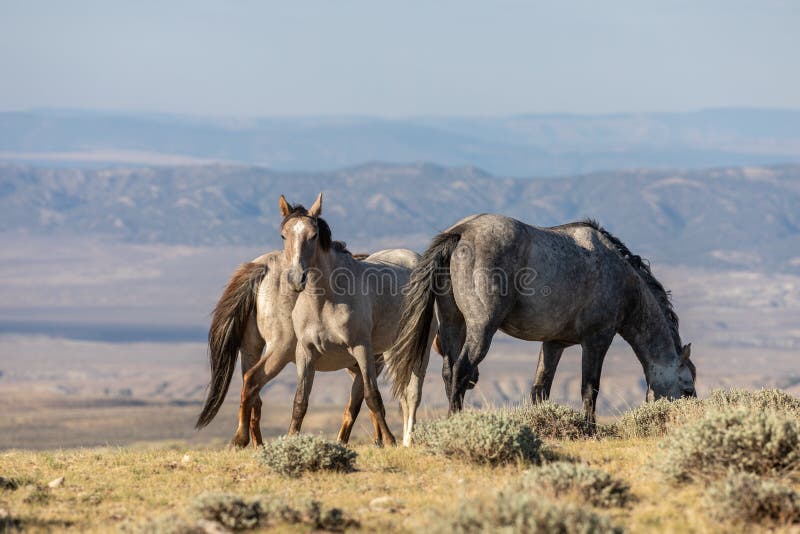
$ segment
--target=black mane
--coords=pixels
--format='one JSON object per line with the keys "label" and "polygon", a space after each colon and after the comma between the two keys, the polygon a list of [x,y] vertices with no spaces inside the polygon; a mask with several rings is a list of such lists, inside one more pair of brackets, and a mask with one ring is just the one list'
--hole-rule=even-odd
{"label": "black mane", "polygon": [[659,304],[669,325],[678,355],[682,353],[682,343],[679,333],[679,319],[674,309],[671,299],[671,292],[665,288],[661,282],[656,279],[651,270],[649,261],[631,252],[629,248],[618,238],[605,229],[594,219],[588,218],[582,221],[561,226],[561,227],[578,226],[589,227],[599,232],[609,240],[620,254],[636,271],[643,280]]}

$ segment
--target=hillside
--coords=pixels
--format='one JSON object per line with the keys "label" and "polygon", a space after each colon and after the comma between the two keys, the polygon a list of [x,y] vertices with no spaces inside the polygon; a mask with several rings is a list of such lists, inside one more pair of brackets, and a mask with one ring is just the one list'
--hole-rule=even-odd
{"label": "hillside", "polygon": [[189,163],[209,160],[268,166],[277,169],[318,171],[351,166],[374,160],[395,162],[434,161],[453,166],[477,166],[503,176],[544,176],[584,173],[610,169],[736,166],[800,162],[800,111],[728,108],[683,113],[631,113],[587,115],[560,114],[495,117],[418,117],[395,119],[356,116],[287,118],[209,118],[160,114],[49,110],[0,113],[0,160],[71,166]]}
{"label": "hillside", "polygon": [[728,168],[692,171],[634,171],[610,172],[555,179],[524,179],[498,178],[472,167],[442,167],[430,164],[392,165],[375,163],[335,172],[293,173],[238,166],[193,166],[91,170],[83,169],[50,169],[0,165],[0,228],[10,240],[15,235],[101,235],[128,242],[185,245],[241,245],[262,247],[266,250],[278,246],[276,198],[283,192],[292,202],[310,202],[319,190],[326,192],[325,212],[336,237],[362,247],[403,246],[423,249],[430,237],[469,213],[500,212],[537,225],[553,225],[592,216],[621,237],[634,250],[662,264],[800,272],[800,166],[757,168]]}

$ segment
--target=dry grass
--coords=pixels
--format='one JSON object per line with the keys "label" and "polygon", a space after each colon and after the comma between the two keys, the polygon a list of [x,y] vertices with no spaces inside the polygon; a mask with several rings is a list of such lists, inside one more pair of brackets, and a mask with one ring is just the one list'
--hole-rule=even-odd
{"label": "dry grass", "polygon": [[[304,510],[305,503],[318,502],[321,511],[336,508],[360,524],[363,531],[392,531],[421,532],[443,517],[455,517],[466,503],[483,502],[489,507],[499,490],[513,488],[531,467],[526,461],[497,465],[475,463],[456,456],[432,456],[422,448],[353,446],[358,455],[353,472],[309,472],[295,478],[275,474],[259,461],[253,449],[241,451],[176,444],[38,452],[17,450],[0,453],[0,477],[16,481],[17,489],[0,489],[0,524],[7,518],[28,531],[67,530],[79,532],[105,532],[122,528],[134,529],[154,520],[158,524],[196,523],[193,505],[202,494],[233,494],[247,503],[274,497],[294,509]],[[657,444],[672,437],[648,437],[567,440],[545,439],[544,449],[601,471],[628,487],[632,499],[625,507],[593,508],[586,510],[630,532],[717,532],[721,529],[733,532],[752,532],[756,527],[739,522],[721,522],[708,512],[705,483],[666,484],[662,476],[650,467],[662,451]],[[549,497],[558,507],[585,506],[579,491]],[[282,531],[311,530],[309,524],[278,523],[269,527]],[[47,483],[64,475],[64,485],[50,489]],[[372,500],[383,497],[378,505]]]}

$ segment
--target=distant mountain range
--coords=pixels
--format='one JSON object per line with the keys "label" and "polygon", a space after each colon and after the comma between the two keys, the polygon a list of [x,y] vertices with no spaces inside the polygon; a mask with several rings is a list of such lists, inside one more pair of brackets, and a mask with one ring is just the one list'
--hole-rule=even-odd
{"label": "distant mountain range", "polygon": [[800,273],[800,166],[756,167],[682,171],[627,171],[596,173],[559,179],[498,178],[473,167],[445,167],[429,164],[403,165],[369,164],[334,172],[282,172],[256,167],[220,165],[99,169],[55,169],[0,164],[0,229],[9,237],[29,234],[86,235],[96,234],[130,242],[205,245],[237,244],[270,249],[279,246],[277,197],[283,192],[291,202],[310,203],[318,191],[325,191],[324,214],[331,224],[335,238],[347,240],[355,247],[408,246],[422,250],[435,232],[444,229],[465,215],[482,212],[500,212],[533,224],[548,226],[588,217],[596,218],[638,253],[668,264]]}
{"label": "distant mountain range", "polygon": [[212,161],[263,166],[281,170],[320,171],[348,167],[371,161],[403,163],[430,161],[449,166],[475,166],[501,176],[539,177],[636,168],[693,168],[800,163],[800,111],[745,109],[716,109],[685,113],[651,113],[596,115],[529,115],[477,118],[451,117],[385,119],[366,117],[334,117],[247,119],[216,119],[154,114],[47,110],[0,113],[0,161],[84,167],[120,164],[159,165],[206,163]]}

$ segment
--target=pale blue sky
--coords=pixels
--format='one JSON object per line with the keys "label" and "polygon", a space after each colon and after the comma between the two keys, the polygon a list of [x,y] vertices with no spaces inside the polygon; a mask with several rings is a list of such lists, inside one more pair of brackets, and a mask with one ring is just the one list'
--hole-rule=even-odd
{"label": "pale blue sky", "polygon": [[61,107],[245,116],[335,114],[366,114],[388,116],[564,112],[669,111],[724,106],[800,108],[800,1],[564,1],[554,2],[466,1],[341,1],[271,2],[250,0],[134,1],[100,0],[0,0],[0,110]]}

